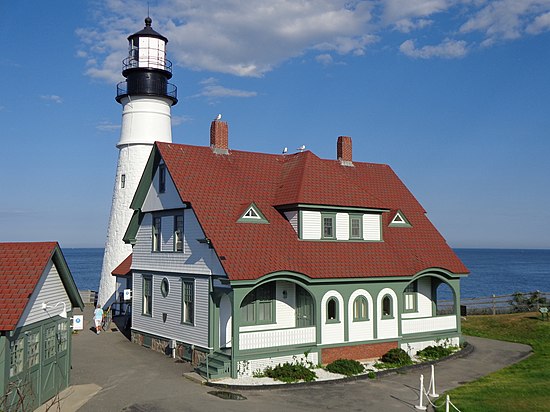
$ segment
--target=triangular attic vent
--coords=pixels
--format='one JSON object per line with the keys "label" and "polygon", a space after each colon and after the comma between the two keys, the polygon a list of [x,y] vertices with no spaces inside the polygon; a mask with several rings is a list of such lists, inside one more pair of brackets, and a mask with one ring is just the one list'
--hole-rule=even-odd
{"label": "triangular attic vent", "polygon": [[252,203],[241,216],[238,220],[238,222],[255,223],[269,223],[265,217],[260,211],[258,207],[253,203]]}
{"label": "triangular attic vent", "polygon": [[401,211],[397,211],[394,217],[388,226],[405,227],[410,227],[412,226]]}

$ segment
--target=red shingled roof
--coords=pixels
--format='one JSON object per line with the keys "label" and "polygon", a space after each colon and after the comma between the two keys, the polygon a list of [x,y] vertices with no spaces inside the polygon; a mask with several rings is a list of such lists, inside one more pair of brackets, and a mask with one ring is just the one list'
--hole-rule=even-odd
{"label": "red shingled roof", "polygon": [[114,269],[111,273],[113,276],[117,276],[122,277],[127,276],[131,274],[132,254],[130,254],[127,258]]}
{"label": "red shingled roof", "polygon": [[22,242],[18,243],[0,243],[0,330],[9,331],[15,328],[40,278],[57,247],[57,242]]}
{"label": "red shingled roof", "polygon": [[[227,155],[214,154],[210,148],[157,142],[156,145],[178,190],[182,201],[190,203],[206,235],[211,241],[229,278],[233,280],[255,279],[273,272],[285,270],[301,273],[313,278],[341,278],[399,276],[411,276],[424,269],[438,267],[457,274],[469,272],[425,215],[425,211],[388,165],[355,162],[353,167],[342,166],[337,160],[322,160],[309,151],[288,155],[276,155],[238,151],[232,151]],[[306,204],[387,209],[383,214],[383,242],[340,242],[299,240],[297,234],[281,212],[281,205]],[[253,201],[270,224],[250,224],[237,222],[243,211]],[[401,210],[413,228],[387,227],[397,210]]]}

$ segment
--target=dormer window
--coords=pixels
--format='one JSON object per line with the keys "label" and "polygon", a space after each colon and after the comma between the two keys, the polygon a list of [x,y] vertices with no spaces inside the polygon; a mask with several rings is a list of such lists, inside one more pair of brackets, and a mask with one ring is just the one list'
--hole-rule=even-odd
{"label": "dormer window", "polygon": [[258,207],[253,202],[245,211],[238,220],[238,222],[243,223],[269,223]]}
{"label": "dormer window", "polygon": [[410,227],[412,226],[405,216],[401,211],[397,211],[394,217],[390,223],[389,226],[398,227]]}

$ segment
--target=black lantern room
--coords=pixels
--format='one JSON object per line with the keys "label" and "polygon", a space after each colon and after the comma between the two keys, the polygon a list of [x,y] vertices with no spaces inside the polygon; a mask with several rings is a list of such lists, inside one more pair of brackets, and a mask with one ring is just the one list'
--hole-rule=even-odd
{"label": "black lantern room", "polygon": [[129,36],[129,55],[123,61],[122,75],[127,79],[117,85],[117,93],[116,100],[120,103],[125,96],[155,96],[164,97],[172,100],[172,105],[177,104],[177,87],[167,81],[172,77],[172,63],[166,57],[166,45],[168,40],[151,27],[152,19],[148,16],[145,20],[145,27],[140,31]]}

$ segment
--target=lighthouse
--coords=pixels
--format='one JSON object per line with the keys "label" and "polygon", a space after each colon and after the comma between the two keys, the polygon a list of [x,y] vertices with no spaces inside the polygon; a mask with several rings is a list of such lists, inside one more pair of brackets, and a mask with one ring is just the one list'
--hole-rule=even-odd
{"label": "lighthouse", "polygon": [[122,62],[122,75],[127,79],[117,85],[116,101],[122,105],[122,118],[120,138],[116,146],[119,152],[111,209],[100,281],[98,303],[103,305],[116,299],[117,287],[115,277],[110,274],[132,251],[132,247],[123,242],[123,237],[132,215],[132,211],[129,207],[155,141],[172,142],[171,127],[171,107],[177,103],[177,87],[167,81],[172,77],[172,64],[166,57],[166,45],[168,40],[152,28],[152,18],[146,17],[144,29],[129,36],[129,54]]}

